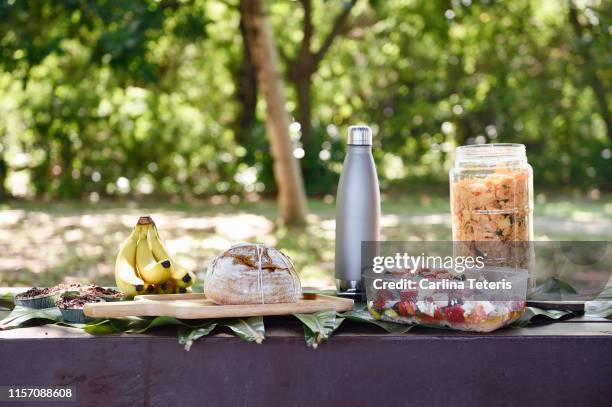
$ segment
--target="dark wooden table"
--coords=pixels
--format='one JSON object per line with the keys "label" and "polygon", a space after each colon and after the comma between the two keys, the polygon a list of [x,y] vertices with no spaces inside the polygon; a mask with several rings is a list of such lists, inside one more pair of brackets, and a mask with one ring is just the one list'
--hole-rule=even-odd
{"label": "dark wooden table", "polygon": [[175,329],[161,328],[145,335],[129,334],[95,337],[76,329],[52,325],[0,331],[0,386],[15,385],[75,386],[77,394],[77,402],[59,402],[55,405],[168,406],[342,406],[346,405],[365,406],[612,406],[612,321],[581,317],[537,327],[503,329],[490,334],[474,334],[419,328],[402,335],[385,334],[376,327],[346,321],[332,340],[313,350],[305,345],[302,329],[298,321],[288,318],[266,318],[267,339],[260,345],[245,342],[222,330],[195,343],[188,353],[179,345]]}

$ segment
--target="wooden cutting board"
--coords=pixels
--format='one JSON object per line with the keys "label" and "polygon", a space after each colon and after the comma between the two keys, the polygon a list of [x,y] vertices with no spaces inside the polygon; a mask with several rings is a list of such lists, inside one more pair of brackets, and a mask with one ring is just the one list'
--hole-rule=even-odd
{"label": "wooden cutting board", "polygon": [[94,318],[110,318],[134,316],[167,316],[183,319],[219,318],[282,315],[288,315],[296,313],[312,313],[324,311],[348,311],[352,309],[354,303],[352,299],[341,298],[318,294],[306,294],[297,303],[234,305],[218,305],[207,299],[203,293],[191,293],[187,294],[159,295],[148,295],[136,296],[134,301],[127,301],[85,304],[84,311],[85,315]]}

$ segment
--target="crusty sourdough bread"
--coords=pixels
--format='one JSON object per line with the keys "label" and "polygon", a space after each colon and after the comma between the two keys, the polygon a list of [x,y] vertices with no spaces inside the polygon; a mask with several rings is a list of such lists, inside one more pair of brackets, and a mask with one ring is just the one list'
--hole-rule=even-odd
{"label": "crusty sourdough bread", "polygon": [[233,246],[228,250],[214,258],[208,266],[204,284],[204,292],[207,298],[219,304],[238,304],[285,303],[298,301],[302,293],[299,279],[291,261],[286,255],[277,249],[258,244],[251,244],[246,243]]}

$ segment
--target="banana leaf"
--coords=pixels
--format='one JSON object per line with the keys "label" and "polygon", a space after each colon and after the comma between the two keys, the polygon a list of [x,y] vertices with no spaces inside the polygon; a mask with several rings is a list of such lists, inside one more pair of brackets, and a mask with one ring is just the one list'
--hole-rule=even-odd
{"label": "banana leaf", "polygon": [[85,323],[72,323],[64,321],[58,308],[36,309],[20,306],[16,306],[4,319],[0,321],[0,330],[5,330],[28,326],[38,323],[39,324],[57,324],[86,330],[91,325],[98,325],[107,323],[109,320],[101,320],[89,324]]}
{"label": "banana leaf", "polygon": [[131,324],[126,332],[139,333],[143,333],[151,329],[156,327],[176,325],[179,326],[193,327],[197,327],[197,324],[192,325],[173,317],[159,316],[152,319],[141,319],[140,321],[136,320]]}
{"label": "banana leaf", "polygon": [[33,322],[48,323],[57,323],[63,320],[62,316],[58,308],[36,309],[20,306],[16,306],[4,319],[0,321],[0,329],[11,329],[19,327],[27,323]]}
{"label": "banana leaf", "polygon": [[[37,324],[58,324],[82,329],[91,334],[142,333],[156,327],[165,326],[178,326],[178,341],[189,350],[196,340],[211,333],[218,326],[224,326],[230,329],[237,336],[248,341],[260,343],[265,339],[265,329],[262,317],[238,318],[215,320],[198,320],[189,322],[171,317],[141,318],[136,317],[117,319],[104,319],[85,324],[69,323],[62,320],[61,314],[57,308],[35,309],[20,306],[16,306],[4,319],[0,320],[0,329],[10,329]],[[372,317],[362,305],[358,305],[354,310],[343,313],[337,313],[333,311],[322,312],[315,314],[293,314],[304,324],[304,334],[307,345],[316,348],[321,343],[328,340],[345,319],[377,326],[389,333],[401,334],[407,332],[415,326],[409,325],[404,325],[378,320]],[[571,315],[571,311],[553,310],[545,310],[533,307],[527,307],[524,314],[513,326],[523,327],[533,325],[538,320],[556,320]],[[612,317],[612,301],[599,301],[594,313],[600,316],[608,318]]]}
{"label": "banana leaf", "polygon": [[118,333],[126,331],[129,321],[122,320],[118,319],[113,319],[109,320],[95,321],[87,324],[82,328],[88,333],[94,335],[102,335]]}
{"label": "banana leaf", "polygon": [[180,344],[184,345],[185,350],[189,351],[196,340],[211,333],[217,326],[223,326],[227,327],[239,337],[244,340],[260,344],[265,338],[265,328],[262,316],[257,317],[252,317],[244,319],[238,318],[224,319],[217,321],[210,321],[199,327],[183,327],[179,328],[178,335]]}
{"label": "banana leaf", "polygon": [[[223,326],[227,327],[239,337],[245,340],[260,343],[265,339],[265,330],[263,321],[263,317],[254,317],[243,319],[238,318],[224,319],[216,321],[207,320],[201,321],[188,322],[171,317],[157,317],[151,320],[149,319],[133,319],[122,332],[143,333],[155,327],[164,326],[179,326],[178,334],[179,342],[185,346],[188,351],[196,340],[211,333],[218,326]],[[117,320],[111,320],[112,325]]]}
{"label": "banana leaf", "polygon": [[578,293],[576,289],[568,283],[556,277],[550,277],[536,288],[534,292],[530,298],[543,300],[558,299],[569,297]]}
{"label": "banana leaf", "polygon": [[92,334],[96,334],[131,333],[143,333],[155,327],[168,326],[176,326],[185,327],[191,329],[199,328],[208,324],[208,322],[203,322],[197,321],[193,323],[186,322],[173,317],[162,316],[158,317],[150,318],[133,317],[117,319],[110,319],[99,322],[88,323],[84,330]]}
{"label": "banana leaf", "polygon": [[257,344],[261,344],[265,338],[265,328],[262,316],[255,316],[244,319],[238,318],[227,319],[219,321],[219,325],[221,325],[229,328],[239,337],[244,340],[251,342],[256,342]]}
{"label": "banana leaf", "polygon": [[194,342],[202,337],[207,335],[211,333],[215,328],[217,324],[212,322],[207,326],[195,329],[183,328],[179,328],[178,334],[179,342],[180,344],[184,345],[185,350],[189,351]]}
{"label": "banana leaf", "polygon": [[516,321],[511,325],[519,327],[524,327],[534,323],[536,319],[542,319],[557,320],[564,317],[569,315],[573,315],[572,311],[562,310],[547,310],[534,307],[526,307],[523,315]]}
{"label": "banana leaf", "polygon": [[364,307],[355,308],[357,309],[339,314],[340,316],[350,320],[363,323],[367,323],[375,325],[383,329],[388,333],[392,333],[397,334],[406,333],[416,325],[407,325],[401,324],[378,320],[373,317]]}
{"label": "banana leaf", "polygon": [[321,342],[329,340],[333,333],[341,324],[345,318],[341,317],[334,311],[326,311],[313,314],[292,314],[304,324],[304,328],[305,340],[308,346],[316,349]]}

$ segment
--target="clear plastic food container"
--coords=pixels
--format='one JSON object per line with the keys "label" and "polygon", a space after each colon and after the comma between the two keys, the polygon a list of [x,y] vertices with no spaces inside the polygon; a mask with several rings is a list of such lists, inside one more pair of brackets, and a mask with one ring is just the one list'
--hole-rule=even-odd
{"label": "clear plastic food container", "polygon": [[[492,290],[470,288],[466,280],[475,276],[467,274],[460,274],[447,270],[438,270],[422,269],[414,273],[410,271],[397,271],[381,274],[367,274],[364,279],[367,296],[367,306],[371,315],[378,319],[403,324],[416,324],[435,327],[442,327],[466,331],[489,332],[505,326],[513,322],[521,316],[524,310],[527,281],[525,277],[526,270],[512,268],[490,267],[475,278],[482,282],[486,277],[491,281],[505,281],[511,283],[512,290]],[[406,281],[415,281],[415,289],[405,289]],[[395,284],[395,288],[382,288],[384,283]],[[462,283],[464,287],[456,287]]]}

